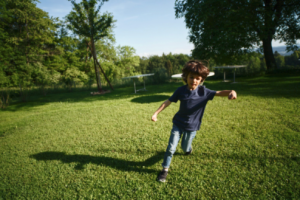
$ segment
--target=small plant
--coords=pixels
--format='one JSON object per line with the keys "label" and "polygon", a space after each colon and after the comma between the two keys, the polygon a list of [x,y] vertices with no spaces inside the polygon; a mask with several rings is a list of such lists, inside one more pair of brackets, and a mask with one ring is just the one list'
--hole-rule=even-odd
{"label": "small plant", "polygon": [[5,91],[4,93],[2,90],[0,98],[0,105],[1,109],[4,109],[9,106],[10,98],[10,96],[9,92]]}
{"label": "small plant", "polygon": [[28,99],[28,94],[29,88],[25,87],[20,84],[19,83],[20,93],[20,97],[22,102],[26,102]]}
{"label": "small plant", "polygon": [[45,97],[47,94],[47,89],[45,85],[40,85],[39,87],[42,92],[42,93]]}

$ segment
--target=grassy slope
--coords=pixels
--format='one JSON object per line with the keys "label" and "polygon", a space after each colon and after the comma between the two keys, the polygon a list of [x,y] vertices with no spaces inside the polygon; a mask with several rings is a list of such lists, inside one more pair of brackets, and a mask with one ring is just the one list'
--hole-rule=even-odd
{"label": "grassy slope", "polygon": [[127,199],[190,198],[212,198],[231,199],[236,198],[247,199],[298,198],[300,194],[300,151],[300,119],[299,108],[300,102],[300,76],[288,76],[284,77],[266,77],[245,79],[236,84],[225,83],[206,80],[205,86],[213,90],[234,89],[238,92],[238,99],[233,101],[218,97],[208,103],[201,128],[193,144],[194,150],[191,156],[184,156],[179,146],[173,159],[167,183],[163,184],[154,181],[160,169],[164,151],[166,147],[172,122],[172,118],[178,109],[179,103],[173,104],[161,113],[156,123],[150,121],[151,115],[172,93],[181,83],[147,86],[148,91],[137,95],[131,94],[133,88],[123,88],[101,96],[90,96],[86,93],[72,93],[38,97],[32,102],[15,104],[0,112],[0,198],[9,199],[27,198],[34,199],[76,199],[104,199],[123,198]]}

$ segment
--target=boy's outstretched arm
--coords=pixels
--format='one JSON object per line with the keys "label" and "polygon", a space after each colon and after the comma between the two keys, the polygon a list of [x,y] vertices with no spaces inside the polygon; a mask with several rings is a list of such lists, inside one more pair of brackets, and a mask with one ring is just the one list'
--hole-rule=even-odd
{"label": "boy's outstretched arm", "polygon": [[230,100],[238,98],[237,97],[237,93],[233,90],[225,90],[221,91],[217,91],[215,96],[228,96],[229,101]]}
{"label": "boy's outstretched arm", "polygon": [[152,121],[156,122],[157,120],[157,115],[168,106],[172,103],[170,102],[172,101],[166,100],[158,109],[153,115],[151,119]]}

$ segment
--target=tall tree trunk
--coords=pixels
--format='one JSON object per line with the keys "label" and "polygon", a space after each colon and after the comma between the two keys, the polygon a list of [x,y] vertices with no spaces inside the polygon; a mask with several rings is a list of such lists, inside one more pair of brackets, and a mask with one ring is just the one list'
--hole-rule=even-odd
{"label": "tall tree trunk", "polygon": [[263,47],[265,60],[266,62],[267,70],[277,69],[277,67],[275,59],[273,52],[272,45],[272,36],[271,38],[270,36],[265,39],[263,39]]}
{"label": "tall tree trunk", "polygon": [[94,60],[94,66],[96,74],[97,86],[99,92],[102,92],[102,88],[101,79],[98,66],[97,67],[97,63],[95,59]]}
{"label": "tall tree trunk", "polygon": [[112,90],[114,90],[114,89],[111,84],[109,80],[106,76],[106,75],[103,70],[99,62],[98,61],[98,60],[95,61],[98,63],[99,67],[103,74],[106,80],[109,84]]}
{"label": "tall tree trunk", "polygon": [[85,71],[87,74],[90,70],[89,69],[89,67],[87,63],[88,57],[89,59],[90,46],[88,42],[86,42],[87,47],[86,51],[85,64]]}
{"label": "tall tree trunk", "polygon": [[264,0],[264,7],[265,11],[264,18],[264,23],[265,29],[264,34],[262,37],[263,47],[264,51],[264,55],[266,62],[267,69],[268,71],[274,69],[278,68],[277,67],[275,59],[273,52],[272,45],[272,36],[274,36],[276,28],[276,23],[273,22],[273,12],[274,12],[272,8],[272,0]]}
{"label": "tall tree trunk", "polygon": [[102,88],[100,75],[98,66],[97,65],[97,59],[95,51],[94,41],[92,37],[91,41],[92,49],[92,54],[94,62],[94,66],[96,74],[97,85],[99,93],[100,92],[102,92]]}
{"label": "tall tree trunk", "polygon": [[28,40],[30,39],[28,39],[29,35],[28,28],[28,24],[27,19],[25,24],[26,30],[26,43],[25,47],[26,45],[25,49],[26,63],[27,64],[29,63],[28,52],[28,48],[29,44]]}
{"label": "tall tree trunk", "polygon": [[[91,41],[92,49],[92,54],[94,59],[94,63],[95,61],[97,65],[98,63],[98,65],[106,80],[109,84],[112,90],[114,90],[114,89],[111,84],[109,80],[106,76],[106,75],[101,67],[101,66],[97,59],[95,48],[94,41],[92,37]],[[99,74],[99,71],[98,67],[95,66],[95,70],[97,69],[98,71],[95,73]],[[99,81],[100,79],[100,74],[99,76]],[[101,90],[102,92],[102,88],[101,86]]]}

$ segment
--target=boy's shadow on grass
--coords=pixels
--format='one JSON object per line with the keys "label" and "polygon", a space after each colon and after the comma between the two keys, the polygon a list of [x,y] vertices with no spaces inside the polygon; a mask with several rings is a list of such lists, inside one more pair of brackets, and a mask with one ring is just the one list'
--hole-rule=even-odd
{"label": "boy's shadow on grass", "polygon": [[150,173],[157,172],[156,170],[150,169],[145,168],[153,165],[158,162],[163,158],[164,152],[159,152],[153,156],[144,161],[129,161],[116,158],[107,157],[103,156],[78,155],[67,155],[66,153],[62,152],[42,152],[29,156],[39,161],[55,160],[59,160],[63,162],[64,163],[78,163],[75,168],[75,169],[80,170],[84,169],[84,165],[90,163],[92,163],[98,165],[103,165],[107,166],[123,171],[130,171],[143,172]]}

